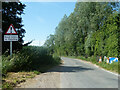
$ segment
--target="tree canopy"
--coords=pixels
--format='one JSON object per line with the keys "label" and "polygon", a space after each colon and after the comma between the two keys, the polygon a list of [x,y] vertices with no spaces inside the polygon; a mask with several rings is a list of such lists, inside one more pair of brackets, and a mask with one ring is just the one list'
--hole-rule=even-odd
{"label": "tree canopy", "polygon": [[[117,57],[118,55],[118,40],[119,36],[118,32],[120,29],[120,16],[118,2],[77,2],[75,6],[74,12],[73,12],[68,16],[64,15],[64,17],[63,17],[58,25],[55,30],[55,34],[53,35],[52,36],[54,39],[48,38],[45,43],[45,45],[49,46],[49,48],[52,48],[52,52],[56,53],[60,55],[79,56],[81,55],[86,56],[84,55],[91,56],[93,55],[98,56],[106,56]],[[54,44],[52,45],[47,42],[54,42]],[[51,38],[51,34],[50,36]]]}
{"label": "tree canopy", "polygon": [[[5,32],[6,32],[10,25],[10,24],[14,24],[13,25],[15,28],[17,32],[19,39],[19,41],[17,42],[13,42],[14,44],[13,45],[14,49],[13,47],[14,50],[22,48],[21,47],[23,42],[23,38],[25,33],[25,29],[24,31],[22,21],[21,15],[24,14],[25,5],[20,2],[2,2],[2,32],[3,36],[2,34],[3,37],[2,38],[4,37]],[[8,48],[9,50],[9,42],[6,42],[2,41],[2,47],[3,46],[2,50],[3,48],[3,54]],[[3,40],[5,39],[2,39]]]}

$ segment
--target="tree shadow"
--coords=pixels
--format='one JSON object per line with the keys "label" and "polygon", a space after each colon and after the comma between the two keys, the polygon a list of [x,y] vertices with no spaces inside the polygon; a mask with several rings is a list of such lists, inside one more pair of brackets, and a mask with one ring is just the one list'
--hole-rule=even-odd
{"label": "tree shadow", "polygon": [[91,70],[95,70],[91,68],[88,68],[80,66],[58,66],[56,67],[55,67],[47,71],[48,72],[82,72],[80,71],[84,72],[83,71]]}

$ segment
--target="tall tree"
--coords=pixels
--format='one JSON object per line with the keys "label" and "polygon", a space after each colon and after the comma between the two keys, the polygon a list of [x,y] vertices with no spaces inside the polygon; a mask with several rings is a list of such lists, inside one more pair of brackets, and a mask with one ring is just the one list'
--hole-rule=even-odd
{"label": "tall tree", "polygon": [[[3,37],[5,33],[6,32],[10,25],[11,24],[13,24],[16,30],[19,37],[19,41],[17,42],[13,42],[13,46],[14,48],[12,49],[16,49],[14,50],[19,49],[20,49],[22,45],[23,41],[23,36],[24,38],[25,30],[21,27],[23,27],[21,15],[25,13],[23,11],[25,7],[25,5],[20,2],[3,2],[2,5],[2,25]],[[9,42],[5,42],[3,41],[2,43],[4,47],[3,48],[3,54],[8,48],[9,50]]]}
{"label": "tall tree", "polygon": [[49,49],[49,53],[52,54],[54,53],[55,46],[55,42],[54,38],[55,40],[54,35],[52,35],[50,34],[47,38],[46,43],[45,41],[44,46],[48,47]]}
{"label": "tall tree", "polygon": [[[74,55],[72,56],[85,55],[90,56],[95,55],[104,56],[102,55],[111,56],[115,56],[119,55],[117,54],[118,44],[117,46],[118,38],[117,32],[119,29],[119,10],[118,3],[116,2],[77,2],[74,11],[68,17],[64,16],[58,25],[55,31],[55,40],[54,49],[56,53],[64,55]],[[110,42],[111,39],[114,42]],[[112,49],[112,50],[110,49],[111,47]],[[116,11],[116,15],[115,13]],[[115,38],[112,38],[113,37]],[[116,49],[113,49],[114,48]]]}

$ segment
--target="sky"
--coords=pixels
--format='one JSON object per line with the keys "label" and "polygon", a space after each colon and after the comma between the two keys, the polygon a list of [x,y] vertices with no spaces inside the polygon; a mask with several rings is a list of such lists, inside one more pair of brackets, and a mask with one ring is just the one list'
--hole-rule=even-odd
{"label": "sky", "polygon": [[26,31],[24,39],[24,43],[27,43],[28,41],[35,40],[30,44],[32,45],[39,46],[43,45],[45,41],[50,34],[54,34],[55,33],[55,29],[65,14],[68,16],[74,11],[75,6],[75,2],[23,2],[26,6],[26,7],[24,11],[25,14],[21,16],[23,20],[24,27],[23,27]]}

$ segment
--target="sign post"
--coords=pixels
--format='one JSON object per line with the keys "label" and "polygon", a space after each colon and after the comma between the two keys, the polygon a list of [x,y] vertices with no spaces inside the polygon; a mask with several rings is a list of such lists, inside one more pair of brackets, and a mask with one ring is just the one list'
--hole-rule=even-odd
{"label": "sign post", "polygon": [[[15,29],[12,24],[11,24],[8,29],[6,33],[5,34],[7,35],[4,35],[4,41],[10,41],[10,55],[12,58],[12,41],[18,41],[18,35],[16,35],[17,33]],[[14,34],[14,35],[13,36],[13,34]]]}
{"label": "sign post", "polygon": [[10,55],[12,58],[12,41],[10,41]]}
{"label": "sign post", "polygon": [[[12,58],[12,41],[10,41],[10,55]],[[10,33],[12,33],[12,27],[10,27]]]}

